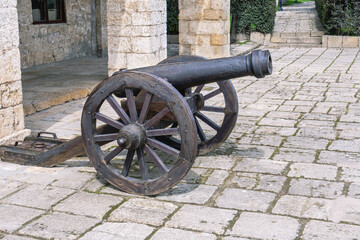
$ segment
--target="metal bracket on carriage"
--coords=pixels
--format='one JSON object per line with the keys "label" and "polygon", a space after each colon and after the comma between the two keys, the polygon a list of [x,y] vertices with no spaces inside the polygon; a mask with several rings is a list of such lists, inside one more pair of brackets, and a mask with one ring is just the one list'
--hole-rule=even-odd
{"label": "metal bracket on carriage", "polygon": [[186,96],[185,99],[187,102],[192,112],[192,113],[196,113],[200,111],[204,106],[205,101],[204,98],[203,94],[194,92]]}

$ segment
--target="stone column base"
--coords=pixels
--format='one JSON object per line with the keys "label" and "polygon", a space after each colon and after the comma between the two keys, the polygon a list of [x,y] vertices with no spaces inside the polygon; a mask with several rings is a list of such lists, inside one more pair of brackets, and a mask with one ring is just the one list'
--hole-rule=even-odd
{"label": "stone column base", "polygon": [[30,129],[23,129],[25,130],[18,131],[9,136],[5,137],[0,139],[0,145],[6,145],[13,144],[17,141],[22,141],[25,137],[30,135],[31,131]]}

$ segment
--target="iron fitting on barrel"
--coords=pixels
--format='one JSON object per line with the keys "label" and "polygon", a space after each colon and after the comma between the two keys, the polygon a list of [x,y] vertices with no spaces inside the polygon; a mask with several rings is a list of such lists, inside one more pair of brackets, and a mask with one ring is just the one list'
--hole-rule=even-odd
{"label": "iron fitting on barrel", "polygon": [[264,51],[260,50],[255,50],[250,54],[246,56],[246,61],[248,69],[248,72],[253,74],[255,77],[259,78],[263,78],[267,75],[271,75],[272,73],[272,60],[270,52],[267,50]]}

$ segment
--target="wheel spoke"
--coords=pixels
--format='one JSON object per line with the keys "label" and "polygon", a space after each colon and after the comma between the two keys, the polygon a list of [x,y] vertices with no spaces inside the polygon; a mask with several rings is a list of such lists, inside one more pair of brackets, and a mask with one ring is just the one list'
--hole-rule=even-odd
{"label": "wheel spoke", "polygon": [[110,134],[99,134],[94,136],[94,138],[95,142],[99,142],[112,141],[116,140],[118,137],[118,133],[114,133]]}
{"label": "wheel spoke", "polygon": [[136,150],[139,163],[140,171],[142,180],[143,180],[147,181],[149,178],[148,171],[145,160],[144,155],[144,150],[143,148],[139,148]]}
{"label": "wheel spoke", "polygon": [[141,125],[143,123],[148,113],[150,104],[152,99],[153,94],[147,93],[141,110],[140,116],[138,121]]}
{"label": "wheel spoke", "polygon": [[196,116],[200,119],[205,123],[215,130],[218,131],[219,131],[220,127],[221,126],[219,126],[214,122],[203,114],[199,112],[198,112],[194,114],[196,115],[194,116]]}
{"label": "wheel spoke", "polygon": [[197,87],[194,92],[195,93],[200,93],[204,86],[204,84],[198,86]]}
{"label": "wheel spoke", "polygon": [[160,169],[160,171],[164,174],[168,172],[169,172],[169,170],[163,162],[155,152],[152,148],[147,145],[145,145],[144,149],[147,153],[156,166],[156,167]]}
{"label": "wheel spoke", "polygon": [[128,124],[130,123],[130,119],[129,117],[121,106],[116,100],[113,96],[114,95],[111,95],[106,99],[107,101],[118,115],[122,121],[126,124]]}
{"label": "wheel spoke", "polygon": [[221,89],[219,88],[215,90],[204,96],[204,101],[205,101],[221,93]]}
{"label": "wheel spoke", "polygon": [[118,121],[114,120],[111,118],[100,113],[96,113],[95,116],[95,118],[101,121],[118,129],[121,129],[124,125]]}
{"label": "wheel spoke", "polygon": [[205,133],[204,134],[203,130],[200,125],[197,119],[198,118],[195,118],[195,122],[197,127],[197,131],[200,138],[202,142],[207,140]]}
{"label": "wheel spoke", "polygon": [[177,128],[165,128],[167,129],[162,129],[148,130],[147,132],[147,136],[149,137],[162,136],[175,135],[179,133],[179,129]]}
{"label": "wheel spoke", "polygon": [[126,159],[123,167],[121,175],[124,175],[122,176],[127,177],[129,173],[130,169],[133,159],[135,152],[134,150],[129,150],[127,153]]}
{"label": "wheel spoke", "polygon": [[138,118],[137,111],[135,103],[135,99],[134,97],[133,90],[128,88],[126,88],[125,91],[127,99],[127,103],[130,114],[130,115],[132,122],[136,122]]}
{"label": "wheel spoke", "polygon": [[159,141],[154,139],[148,138],[147,140],[147,144],[151,146],[169,154],[175,157],[177,157],[179,155],[180,151],[165,144]]}
{"label": "wheel spoke", "polygon": [[155,115],[155,116],[145,123],[144,128],[147,129],[154,125],[155,124],[159,121],[169,112],[170,112],[170,109],[167,107],[165,107],[165,108]]}
{"label": "wheel spoke", "polygon": [[123,150],[123,148],[119,146],[117,147],[104,158],[105,162],[108,163],[118,154]]}
{"label": "wheel spoke", "polygon": [[225,108],[223,107],[207,106],[205,106],[200,110],[205,111],[214,112],[223,113],[225,112]]}

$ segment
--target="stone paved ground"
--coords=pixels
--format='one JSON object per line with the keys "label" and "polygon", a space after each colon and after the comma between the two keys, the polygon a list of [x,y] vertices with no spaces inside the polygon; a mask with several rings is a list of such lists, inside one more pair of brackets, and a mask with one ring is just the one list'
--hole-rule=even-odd
{"label": "stone paved ground", "polygon": [[[198,157],[187,177],[173,189],[156,197],[143,197],[126,194],[113,188],[97,175],[85,157],[72,159],[54,168],[29,167],[0,162],[0,235],[5,239],[31,239],[36,238],[79,239],[222,239],[226,240],[243,239],[360,239],[360,117],[359,91],[360,87],[360,51],[351,49],[290,48],[271,49],[274,65],[274,74],[261,80],[249,77],[232,80],[237,91],[240,109],[237,124],[229,139],[217,150],[205,156]],[[83,100],[78,100],[26,117],[27,127],[36,130],[53,130],[63,137],[70,137],[79,133],[79,122]]]}
{"label": "stone paved ground", "polygon": [[72,100],[83,98],[87,96],[97,84],[107,77],[107,58],[89,57],[84,57],[77,59],[67,60],[46,64],[36,66],[28,68],[22,70],[22,79],[24,114],[28,115],[51,107]]}

